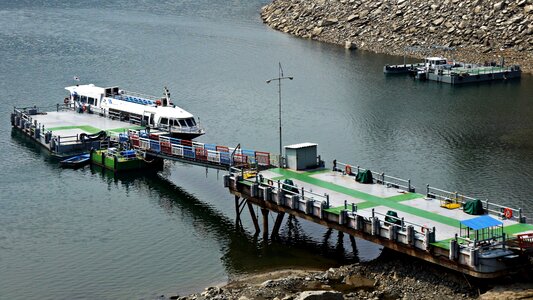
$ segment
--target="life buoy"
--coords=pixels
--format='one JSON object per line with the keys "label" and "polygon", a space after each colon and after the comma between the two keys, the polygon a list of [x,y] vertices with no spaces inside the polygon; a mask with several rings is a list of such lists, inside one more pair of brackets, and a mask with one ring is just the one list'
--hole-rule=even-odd
{"label": "life buoy", "polygon": [[69,103],[69,99],[67,98],[64,99],[64,104],[68,104]]}
{"label": "life buoy", "polygon": [[506,219],[511,219],[513,215],[513,212],[511,208],[505,208],[504,211],[504,215]]}
{"label": "life buoy", "polygon": [[267,180],[269,186],[272,186],[273,185],[273,181],[269,179],[268,178],[268,182]]}
{"label": "life buoy", "polygon": [[155,102],[157,106],[161,106],[162,103],[161,100],[157,99],[159,100],[156,100]]}
{"label": "life buoy", "polygon": [[429,229],[426,225],[422,225],[424,226],[421,226],[421,232],[424,233],[425,233],[425,231]]}
{"label": "life buoy", "polygon": [[87,108],[84,104],[82,107],[82,111],[85,112],[86,112]]}
{"label": "life buoy", "polygon": [[351,167],[350,165],[346,165],[345,168],[345,170],[346,174],[350,175],[352,170],[351,171]]}

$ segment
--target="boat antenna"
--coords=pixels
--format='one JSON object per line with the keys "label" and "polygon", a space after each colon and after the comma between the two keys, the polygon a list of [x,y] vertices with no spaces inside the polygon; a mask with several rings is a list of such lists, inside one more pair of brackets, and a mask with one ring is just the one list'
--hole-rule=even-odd
{"label": "boat antenna", "polygon": [[167,106],[170,102],[170,92],[168,88],[166,87],[168,86],[164,86],[164,97],[166,100],[165,102],[164,100],[163,106]]}

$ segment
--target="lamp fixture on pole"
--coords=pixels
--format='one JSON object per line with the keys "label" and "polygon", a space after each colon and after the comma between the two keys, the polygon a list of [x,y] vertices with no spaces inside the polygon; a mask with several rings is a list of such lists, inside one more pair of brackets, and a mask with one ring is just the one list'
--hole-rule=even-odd
{"label": "lamp fixture on pole", "polygon": [[276,78],[271,79],[266,81],[267,85],[268,84],[273,81],[277,81],[278,83],[279,106],[279,143],[280,167],[282,167],[282,161],[283,163],[282,154],[282,120],[281,116],[282,116],[281,95],[281,81],[285,79],[293,80],[293,77],[289,76],[284,77],[283,72],[283,70],[280,61],[279,63],[279,76]]}

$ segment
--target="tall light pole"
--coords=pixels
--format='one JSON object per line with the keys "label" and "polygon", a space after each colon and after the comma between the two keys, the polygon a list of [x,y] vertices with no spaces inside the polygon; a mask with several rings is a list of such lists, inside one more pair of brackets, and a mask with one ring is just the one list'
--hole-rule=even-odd
{"label": "tall light pole", "polygon": [[266,81],[267,85],[268,84],[273,81],[278,81],[279,106],[279,141],[280,167],[282,167],[283,158],[282,157],[282,121],[281,116],[282,116],[281,95],[281,81],[285,79],[293,80],[293,77],[290,76],[284,77],[282,67],[280,61],[279,64],[279,76],[276,78],[271,79]]}

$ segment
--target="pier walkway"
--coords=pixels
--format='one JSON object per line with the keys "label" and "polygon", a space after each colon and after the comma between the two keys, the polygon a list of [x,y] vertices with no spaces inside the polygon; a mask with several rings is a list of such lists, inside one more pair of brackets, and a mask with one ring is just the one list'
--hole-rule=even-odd
{"label": "pier walkway", "polygon": [[[259,173],[256,178],[244,179],[237,169],[233,169],[225,178],[225,185],[235,197],[236,206],[243,206],[242,201],[259,206],[263,212],[263,236],[267,238],[269,234],[267,212],[272,211],[279,213],[271,233],[276,236],[283,218],[286,213],[311,221],[422,259],[474,276],[484,278],[501,276],[510,270],[516,270],[524,262],[525,256],[516,255],[509,246],[521,236],[528,236],[533,230],[533,224],[527,224],[521,209],[509,208],[487,201],[483,203],[484,217],[480,218],[493,221],[497,227],[491,228],[487,227],[477,231],[464,225],[478,217],[465,213],[461,207],[474,198],[452,192],[447,192],[427,185],[424,194],[416,193],[409,180],[404,180],[377,172],[372,172],[375,176],[371,183],[356,182],[357,174],[337,169],[333,170],[319,169],[311,171],[300,171],[278,168],[273,168]],[[352,170],[367,171],[359,167],[338,163]],[[445,208],[449,203],[456,204],[455,209]],[[252,217],[257,230],[260,227],[256,219]]]}

